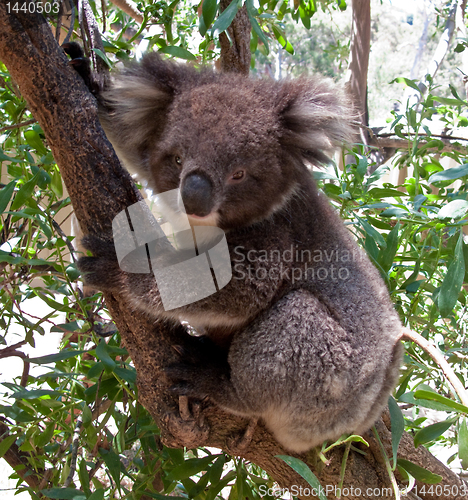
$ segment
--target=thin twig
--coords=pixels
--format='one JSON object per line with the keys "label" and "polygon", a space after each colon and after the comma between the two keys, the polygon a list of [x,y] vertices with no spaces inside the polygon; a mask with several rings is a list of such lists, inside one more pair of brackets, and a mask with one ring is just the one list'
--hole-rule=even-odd
{"label": "thin twig", "polygon": [[396,500],[400,500],[400,492],[399,487],[394,474],[391,467],[390,462],[382,442],[378,433],[376,429],[375,424],[372,428],[372,430],[380,448],[382,455],[387,471],[390,480],[393,487],[395,498]]}
{"label": "thin twig", "polygon": [[463,405],[468,406],[468,394],[460,380],[445,359],[442,353],[430,342],[423,337],[418,333],[412,330],[403,327],[402,331],[401,338],[415,342],[418,345],[432,358],[441,369],[445,376],[452,386],[455,392],[458,396]]}
{"label": "thin twig", "polygon": [[82,424],[82,415],[79,415],[76,420],[76,424],[73,436],[72,453],[70,467],[70,471],[64,483],[64,488],[66,488],[72,483],[74,475],[76,471],[77,457],[78,456],[79,440]]}
{"label": "thin twig", "polygon": [[15,129],[23,127],[37,122],[36,121],[35,119],[31,119],[17,124],[16,124],[5,126],[1,128],[0,129],[0,133],[2,133],[6,131]]}

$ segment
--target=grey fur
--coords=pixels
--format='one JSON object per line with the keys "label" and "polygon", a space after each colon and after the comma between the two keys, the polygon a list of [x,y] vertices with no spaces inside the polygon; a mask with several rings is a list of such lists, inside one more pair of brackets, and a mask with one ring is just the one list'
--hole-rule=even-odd
{"label": "grey fur", "polygon": [[[215,345],[189,340],[186,359],[166,370],[176,392],[199,398],[207,397],[229,412],[248,417],[260,417],[278,441],[287,449],[298,453],[348,432],[364,432],[377,420],[398,377],[402,348],[397,340],[401,326],[382,279],[318,189],[306,164],[323,162],[330,150],[351,137],[351,112],[343,93],[329,80],[256,81],[239,76],[201,72],[148,55],[116,77],[114,87],[104,93],[102,120],[110,139],[126,166],[158,193],[184,186],[195,174],[203,177],[203,191],[194,195],[211,207],[210,221],[225,230],[235,275],[229,284],[212,296],[172,311],[165,312],[152,276],[123,273],[104,243],[88,238],[85,242],[96,257],[82,259],[80,265],[89,284],[99,288],[123,290],[132,305],[152,315],[179,323],[183,319],[204,333]],[[238,181],[231,176],[242,169],[245,177]]]}

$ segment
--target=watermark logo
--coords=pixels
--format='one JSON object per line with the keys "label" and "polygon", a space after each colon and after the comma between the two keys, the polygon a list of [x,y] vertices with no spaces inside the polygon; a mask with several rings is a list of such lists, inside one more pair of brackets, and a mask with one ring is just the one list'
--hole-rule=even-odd
{"label": "watermark logo", "polygon": [[164,310],[168,311],[200,300],[213,294],[227,285],[232,277],[231,261],[225,234],[220,228],[209,226],[190,226],[178,188],[158,195],[152,201],[141,201],[120,212],[113,220],[113,237],[119,265],[123,271],[142,274],[153,273],[159,290]]}

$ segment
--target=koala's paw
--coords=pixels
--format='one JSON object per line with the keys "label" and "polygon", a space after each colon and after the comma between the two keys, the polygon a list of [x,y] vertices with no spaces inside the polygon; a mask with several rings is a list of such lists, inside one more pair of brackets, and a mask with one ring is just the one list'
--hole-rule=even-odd
{"label": "koala's paw", "polygon": [[217,392],[229,379],[229,364],[212,363],[196,364],[180,362],[168,366],[164,370],[165,375],[170,384],[170,391],[175,394],[201,400],[208,398],[215,400]]}
{"label": "koala's paw", "polygon": [[94,79],[89,59],[85,55],[82,47],[76,42],[63,43],[62,48],[66,54],[70,57],[69,63],[80,76],[90,91],[96,96],[100,90],[98,83]]}
{"label": "koala's paw", "polygon": [[229,454],[234,455],[242,455],[249,447],[251,445],[254,434],[257,428],[257,424],[259,419],[258,417],[252,417],[244,431],[239,434],[232,435],[227,438],[226,446],[226,450]]}
{"label": "koala's paw", "polygon": [[205,444],[210,430],[209,426],[205,424],[200,403],[192,400],[190,406],[188,399],[184,396],[179,397],[179,410],[180,414],[174,413],[167,413],[163,418],[162,435],[162,439],[165,445],[171,447],[179,447],[196,448]]}
{"label": "koala's paw", "polygon": [[95,288],[99,290],[110,291],[118,289],[122,272],[119,266],[113,240],[104,238],[91,234],[87,234],[82,240],[82,246],[93,254],[93,257],[86,256],[80,258],[77,264],[78,268],[82,274],[86,285]]}

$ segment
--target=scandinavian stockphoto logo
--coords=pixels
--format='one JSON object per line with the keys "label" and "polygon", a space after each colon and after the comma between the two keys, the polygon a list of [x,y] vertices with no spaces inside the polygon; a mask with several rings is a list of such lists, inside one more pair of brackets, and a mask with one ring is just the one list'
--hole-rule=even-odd
{"label": "scandinavian stockphoto logo", "polygon": [[155,196],[151,201],[141,201],[120,212],[113,220],[113,234],[115,247],[120,268],[128,273],[153,273],[159,290],[163,306],[166,311],[192,303],[211,295],[228,284],[232,277],[230,256],[224,232],[219,227],[205,226],[191,226],[184,208],[178,188]]}

